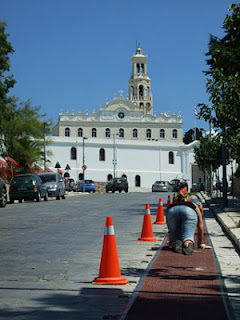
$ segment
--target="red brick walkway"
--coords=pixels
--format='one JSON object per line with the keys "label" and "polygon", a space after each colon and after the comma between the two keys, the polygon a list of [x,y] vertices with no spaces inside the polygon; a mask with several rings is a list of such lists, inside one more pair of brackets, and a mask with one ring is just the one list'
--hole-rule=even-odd
{"label": "red brick walkway", "polygon": [[[167,246],[164,246],[158,257],[156,259],[149,273],[145,279],[143,284],[137,297],[125,318],[126,320],[139,319],[150,320],[154,319],[169,320],[187,320],[228,319],[224,306],[221,294],[220,286],[212,250],[208,249],[201,250],[196,248],[193,255],[189,256],[172,252]],[[206,236],[204,242],[208,243]]]}

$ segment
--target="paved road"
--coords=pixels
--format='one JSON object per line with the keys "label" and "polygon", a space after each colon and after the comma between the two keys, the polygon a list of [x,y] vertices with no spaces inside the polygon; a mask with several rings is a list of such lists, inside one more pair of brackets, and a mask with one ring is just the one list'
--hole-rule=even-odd
{"label": "paved road", "polygon": [[[8,205],[1,213],[0,218],[0,274],[1,278],[0,303],[2,311],[0,318],[5,319],[16,317],[16,319],[76,319],[102,319],[106,314],[121,310],[127,301],[129,294],[124,293],[121,288],[116,289],[112,288],[108,289],[110,299],[106,299],[101,295],[102,287],[91,286],[91,281],[98,275],[106,216],[112,216],[115,230],[119,258],[122,275],[126,277],[130,283],[127,287],[127,292],[131,292],[156,252],[149,250],[153,247],[158,248],[165,234],[165,227],[154,226],[155,234],[158,238],[158,242],[149,244],[136,242],[141,233],[145,204],[150,203],[152,212],[156,213],[159,194],[127,193],[92,194],[84,196],[75,196],[69,197],[65,200],[36,203],[28,202],[21,204]],[[167,195],[163,194],[163,200],[165,204]],[[151,219],[155,221],[155,213]]]}
{"label": "paved road", "polygon": [[[153,223],[155,218],[159,197],[163,197],[163,203],[166,204],[168,194],[150,193],[104,194],[75,195],[64,200],[57,201],[53,200],[39,203],[32,202],[10,205],[0,211],[0,319],[32,320],[53,319],[59,320],[116,318],[121,312],[144,275],[150,262],[161,245],[166,233],[166,226],[153,225],[154,236],[158,238],[156,242],[146,243],[137,241],[141,232],[145,204],[150,203]],[[106,216],[112,216],[115,230],[121,273],[130,282],[125,286],[94,286],[90,283],[98,275],[103,239],[105,220]],[[209,215],[207,222],[211,228],[211,232],[214,249],[222,259],[225,264],[223,271],[231,284],[236,284],[237,276],[234,270],[237,259],[234,250],[224,236],[213,218]]]}

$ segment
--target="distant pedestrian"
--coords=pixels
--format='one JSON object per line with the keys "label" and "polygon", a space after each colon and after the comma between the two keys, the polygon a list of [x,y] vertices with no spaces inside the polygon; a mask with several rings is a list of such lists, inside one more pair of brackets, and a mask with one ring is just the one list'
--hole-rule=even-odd
{"label": "distant pedestrian", "polygon": [[178,253],[183,253],[187,255],[192,255],[194,248],[194,235],[197,226],[198,236],[198,247],[203,247],[204,228],[202,214],[197,204],[193,203],[190,196],[186,193],[179,192],[176,197],[174,203],[170,205],[166,214],[166,220],[168,227],[170,235],[170,240],[174,251]]}

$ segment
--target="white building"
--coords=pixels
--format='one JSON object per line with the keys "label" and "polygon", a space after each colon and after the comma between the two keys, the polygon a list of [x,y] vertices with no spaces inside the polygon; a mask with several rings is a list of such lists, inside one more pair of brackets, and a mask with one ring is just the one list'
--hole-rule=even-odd
{"label": "white building", "polygon": [[97,181],[107,181],[112,177],[127,176],[130,187],[150,187],[157,180],[170,180],[176,178],[182,178],[189,179],[190,186],[192,179],[192,165],[194,161],[193,146],[199,144],[196,142],[186,145],[182,142],[183,132],[183,124],[181,115],[161,113],[157,116],[153,109],[153,100],[151,90],[151,82],[147,72],[147,56],[142,54],[142,50],[137,48],[136,53],[132,58],[132,74],[129,80],[128,93],[127,97],[123,97],[123,92],[119,90],[119,97],[115,95],[112,101],[107,101],[105,109],[100,106],[99,112],[86,113],[78,112],[60,112],[58,122],[54,127],[52,141],[49,147],[53,153],[50,159],[50,168],[55,169],[57,162],[66,174],[65,167],[69,166],[71,170],[67,170],[71,177],[77,180],[82,178],[82,165],[86,166],[85,178]]}

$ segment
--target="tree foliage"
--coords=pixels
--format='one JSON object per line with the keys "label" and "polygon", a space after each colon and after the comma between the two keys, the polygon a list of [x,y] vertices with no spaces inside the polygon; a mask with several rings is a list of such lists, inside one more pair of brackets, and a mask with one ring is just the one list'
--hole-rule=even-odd
{"label": "tree foliage", "polygon": [[229,7],[229,11],[232,11],[232,15],[227,15],[223,24],[223,28],[225,32],[225,36],[221,39],[211,35],[209,43],[209,52],[205,55],[209,58],[206,61],[209,68],[205,73],[207,77],[207,91],[210,95],[210,100],[212,104],[212,110],[205,104],[198,104],[201,108],[200,112],[200,116],[206,120],[212,122],[214,127],[223,129],[225,128],[235,132],[240,130],[240,79],[240,28],[240,4],[233,4]]}
{"label": "tree foliage", "polygon": [[215,136],[210,136],[210,134],[208,135],[200,138],[200,146],[194,148],[195,158],[196,161],[201,170],[205,172],[209,172],[210,166],[211,164],[214,172],[218,169],[221,164],[221,157],[222,149],[221,140],[219,135]]}
{"label": "tree foliage", "polygon": [[[10,60],[9,55],[14,52],[12,45],[8,41],[7,39],[9,35],[5,33],[6,23],[0,21],[0,140],[0,155],[5,159],[8,155],[19,162],[22,168],[26,167],[27,164],[31,165],[32,163],[40,160],[44,158],[43,148],[44,122],[40,119],[46,115],[39,114],[40,107],[32,107],[30,101],[24,102],[20,102],[18,98],[9,94],[10,89],[14,86],[15,82],[12,74],[10,74]],[[49,133],[49,129],[47,126],[46,133]]]}
{"label": "tree foliage", "polygon": [[[188,144],[194,141],[195,139],[195,129],[191,129],[186,132],[185,133],[183,138],[183,142],[186,144]],[[200,140],[201,136],[202,138],[202,133],[201,129],[197,128],[196,129],[196,140]]]}

